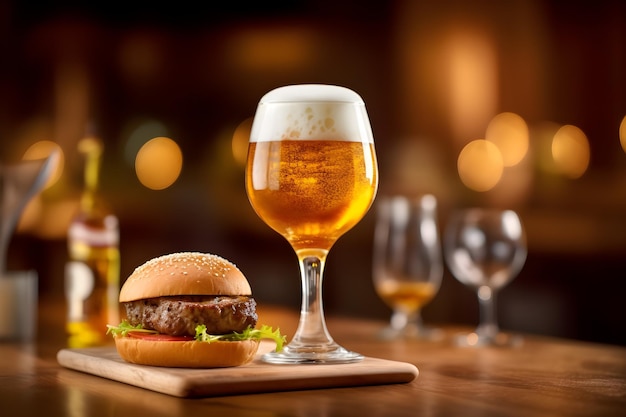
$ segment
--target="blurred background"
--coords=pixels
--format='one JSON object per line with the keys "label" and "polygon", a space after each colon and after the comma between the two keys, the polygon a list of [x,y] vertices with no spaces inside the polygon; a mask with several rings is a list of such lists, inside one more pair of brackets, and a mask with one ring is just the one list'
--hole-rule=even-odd
{"label": "blurred background", "polygon": [[[97,134],[104,146],[99,192],[119,219],[122,280],[147,259],[166,253],[193,250],[216,253],[233,261],[248,277],[258,302],[300,307],[300,284],[296,256],[286,242],[258,219],[248,202],[244,187],[246,135],[259,98],[274,87],[295,83],[339,84],[357,91],[365,100],[373,128],[380,168],[379,195],[433,193],[438,199],[441,231],[452,208],[471,205],[513,208],[519,212],[528,232],[529,256],[523,271],[499,296],[500,325],[504,329],[626,345],[626,312],[624,308],[626,263],[626,2],[619,0],[579,1],[516,0],[508,1],[278,1],[235,5],[185,2],[85,2],[61,0],[53,2],[4,1],[0,5],[0,162],[7,163],[44,156],[53,148],[62,149],[63,159],[47,188],[28,205],[9,248],[8,269],[35,269],[39,273],[41,297],[63,294],[63,268],[67,258],[66,230],[80,200],[85,162],[77,144],[87,134]],[[324,284],[326,313],[386,319],[391,313],[373,291],[371,262],[375,207],[355,228],[339,240],[329,255]],[[423,312],[425,322],[476,325],[479,312],[475,294],[456,281],[446,269],[441,291]],[[492,138],[502,151],[500,158],[487,158],[475,141]]]}

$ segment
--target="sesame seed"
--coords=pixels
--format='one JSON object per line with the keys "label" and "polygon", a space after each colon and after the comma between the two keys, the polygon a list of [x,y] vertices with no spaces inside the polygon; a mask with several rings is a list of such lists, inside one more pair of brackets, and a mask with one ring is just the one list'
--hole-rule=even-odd
{"label": "sesame seed", "polygon": [[[150,269],[157,268],[162,271],[168,268],[177,269],[185,269],[194,268],[201,270],[208,266],[211,269],[214,276],[220,276],[225,277],[228,271],[236,267],[233,263],[217,255],[194,252],[181,252],[161,256],[150,260],[136,268],[136,272],[140,272],[145,269],[148,273]],[[172,271],[169,275],[175,275]],[[186,270],[183,274],[187,274]]]}

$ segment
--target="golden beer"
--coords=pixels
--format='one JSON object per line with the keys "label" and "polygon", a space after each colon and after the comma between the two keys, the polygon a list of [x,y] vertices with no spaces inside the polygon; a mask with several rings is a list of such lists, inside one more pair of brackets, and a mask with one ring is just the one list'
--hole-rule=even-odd
{"label": "golden beer", "polygon": [[375,290],[380,297],[390,308],[402,310],[407,313],[411,313],[419,310],[433,299],[438,289],[432,282],[416,282],[404,281],[392,278],[380,281],[375,283]]}
{"label": "golden beer", "polygon": [[375,152],[373,143],[327,140],[283,140],[251,142],[249,146],[246,175],[246,185],[249,198],[256,213],[272,228],[285,237],[296,251],[304,249],[318,249],[329,250],[338,238],[360,221],[370,207],[375,196],[378,183]]}

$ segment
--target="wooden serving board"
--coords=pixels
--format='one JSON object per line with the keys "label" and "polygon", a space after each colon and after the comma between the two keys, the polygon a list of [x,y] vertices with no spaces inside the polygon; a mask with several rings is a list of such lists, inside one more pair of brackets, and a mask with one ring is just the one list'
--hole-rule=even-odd
{"label": "wooden serving board", "polygon": [[416,366],[407,363],[367,357],[360,363],[329,365],[274,365],[261,362],[258,357],[251,363],[240,367],[207,369],[165,368],[130,364],[122,360],[114,347],[97,347],[99,348],[63,349],[57,353],[57,361],[64,367],[177,397],[207,397],[268,392],[390,384],[411,382],[420,374]]}

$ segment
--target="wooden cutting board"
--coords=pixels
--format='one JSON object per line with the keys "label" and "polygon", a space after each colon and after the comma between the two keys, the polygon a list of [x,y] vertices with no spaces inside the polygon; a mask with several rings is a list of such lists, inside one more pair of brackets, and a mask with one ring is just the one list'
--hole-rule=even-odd
{"label": "wooden cutting board", "polygon": [[268,392],[389,384],[410,382],[418,376],[419,370],[414,365],[407,363],[367,357],[361,362],[349,364],[325,365],[272,365],[261,362],[258,357],[251,363],[240,367],[209,369],[189,369],[154,367],[130,364],[121,359],[114,347],[97,347],[99,348],[63,349],[58,352],[57,357],[59,364],[67,368],[87,373],[177,397],[207,397]]}

